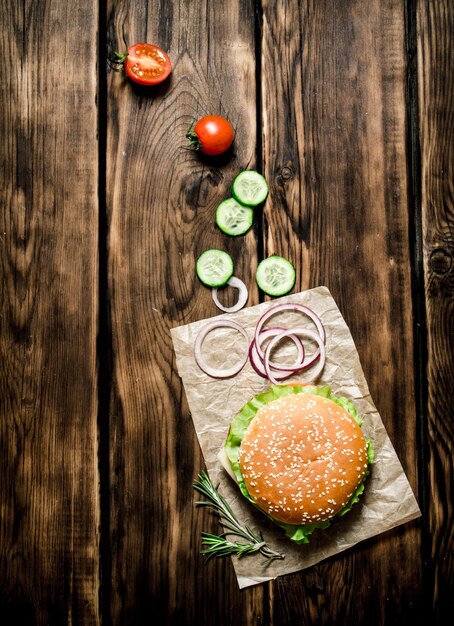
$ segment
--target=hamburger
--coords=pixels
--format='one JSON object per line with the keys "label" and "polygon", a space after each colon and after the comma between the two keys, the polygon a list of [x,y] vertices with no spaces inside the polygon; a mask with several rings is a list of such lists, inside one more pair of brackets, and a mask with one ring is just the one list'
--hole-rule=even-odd
{"label": "hamburger", "polygon": [[274,522],[284,529],[288,537],[298,543],[308,543],[310,534],[317,528],[326,529],[335,518],[346,514],[359,499],[364,490],[370,464],[373,460],[373,447],[360,428],[362,421],[353,403],[345,397],[335,395],[329,386],[296,385],[276,385],[249,401],[233,419],[223,451],[224,464],[237,483],[243,495]]}

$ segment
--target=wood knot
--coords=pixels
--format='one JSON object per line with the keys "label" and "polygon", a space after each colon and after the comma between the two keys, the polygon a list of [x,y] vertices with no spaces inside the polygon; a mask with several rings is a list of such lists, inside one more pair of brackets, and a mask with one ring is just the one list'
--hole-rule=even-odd
{"label": "wood knot", "polygon": [[294,171],[292,167],[285,166],[283,166],[280,173],[283,180],[288,180],[294,177]]}
{"label": "wood knot", "polygon": [[436,248],[430,255],[429,262],[429,266],[432,272],[439,275],[444,275],[448,273],[451,269],[452,265],[452,255],[448,251],[443,248]]}

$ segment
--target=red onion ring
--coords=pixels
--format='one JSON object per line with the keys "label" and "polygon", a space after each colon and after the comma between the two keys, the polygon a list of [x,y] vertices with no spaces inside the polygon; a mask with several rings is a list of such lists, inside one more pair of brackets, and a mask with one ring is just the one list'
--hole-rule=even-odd
{"label": "red onion ring", "polygon": [[232,313],[238,311],[244,307],[248,299],[248,291],[246,286],[243,281],[233,275],[228,281],[227,284],[228,285],[239,290],[238,300],[235,305],[230,307],[226,307],[220,303],[217,294],[218,288],[212,288],[212,298],[218,308],[223,311]]}
{"label": "red onion ring", "polygon": [[259,355],[263,360],[265,356],[265,352],[260,347],[258,339],[265,323],[270,317],[279,312],[288,311],[295,311],[303,313],[312,320],[316,327],[324,345],[326,337],[323,325],[319,317],[308,307],[304,305],[296,303],[282,303],[272,307],[262,315],[257,324],[254,337]]}
{"label": "red onion ring", "polygon": [[201,350],[204,339],[213,329],[224,327],[232,328],[240,332],[246,339],[249,344],[249,338],[245,329],[239,324],[231,320],[217,320],[219,321],[208,322],[199,332],[196,338],[194,346],[194,354],[196,362],[200,369],[213,378],[226,378],[231,377],[239,373],[246,363],[248,356],[247,350],[243,360],[236,365],[222,370],[209,366],[203,359]]}
{"label": "red onion ring", "polygon": [[[297,350],[297,356],[294,363],[288,364],[276,363],[270,360],[269,363],[271,369],[283,372],[292,372],[304,362],[305,352],[303,342],[295,335],[290,335],[287,337],[295,343]],[[258,345],[255,349],[259,358],[260,358],[259,351],[261,348],[263,342],[266,338],[275,336],[286,329],[277,327],[278,328],[270,328],[262,330],[259,337],[259,341]]]}
{"label": "red onion ring", "polygon": [[270,365],[270,356],[271,352],[277,343],[282,339],[292,334],[306,336],[315,341],[318,345],[318,354],[313,355],[307,360],[301,364],[301,367],[295,369],[294,374],[298,371],[307,370],[318,358],[319,360],[317,366],[311,375],[311,382],[316,380],[324,368],[326,356],[324,341],[319,334],[303,327],[295,327],[283,331],[271,339],[265,351],[264,366],[268,379],[274,384],[279,384],[279,381],[277,377],[273,376]]}
{"label": "red onion ring", "polygon": [[[276,380],[284,380],[293,374],[296,366],[301,366],[301,364],[304,360],[304,347],[300,339],[295,335],[289,335],[289,338],[293,340],[296,346],[298,353],[294,364],[292,364],[291,368],[285,368],[280,364],[276,364],[270,361],[269,364],[270,368],[279,372],[275,377]],[[253,339],[249,348],[249,358],[252,366],[256,372],[256,373],[265,378],[267,378],[267,376],[262,359],[261,359],[257,349],[255,339]],[[276,327],[278,328],[269,328],[262,330],[259,339],[261,343],[268,338],[273,337],[279,334],[285,329]]]}

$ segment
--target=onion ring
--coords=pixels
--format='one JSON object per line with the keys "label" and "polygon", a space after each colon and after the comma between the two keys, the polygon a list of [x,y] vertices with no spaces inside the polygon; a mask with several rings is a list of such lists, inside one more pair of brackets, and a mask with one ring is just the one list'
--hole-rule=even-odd
{"label": "onion ring", "polygon": [[246,286],[243,281],[233,275],[227,282],[226,284],[230,286],[239,290],[238,300],[235,305],[230,307],[226,307],[220,303],[217,294],[218,288],[212,288],[212,298],[217,307],[221,310],[225,312],[233,313],[238,311],[244,307],[248,299],[249,294]]}
{"label": "onion ring", "polygon": [[319,317],[308,307],[304,305],[296,303],[282,303],[272,307],[262,315],[257,324],[254,337],[256,342],[257,350],[261,358],[264,359],[265,353],[260,347],[258,338],[266,321],[276,313],[284,311],[297,311],[303,313],[312,320],[316,327],[319,335],[324,345],[326,337],[323,325]]}
{"label": "onion ring", "polygon": [[246,339],[249,344],[249,338],[245,329],[239,324],[231,320],[217,320],[219,321],[208,322],[199,332],[196,338],[194,346],[194,354],[196,362],[200,369],[213,378],[229,378],[239,373],[246,363],[248,356],[247,350],[243,360],[236,365],[222,370],[209,366],[203,359],[201,351],[203,342],[205,338],[213,329],[227,327],[232,328],[240,332]]}
{"label": "onion ring", "polygon": [[[295,335],[288,335],[288,338],[292,340],[296,346],[297,350],[297,356],[294,363],[288,364],[276,363],[269,360],[270,368],[274,370],[289,373],[295,371],[295,369],[301,367],[305,356],[305,352],[303,342]],[[260,358],[259,350],[261,348],[263,341],[269,337],[273,337],[279,334],[286,329],[277,327],[278,328],[270,328],[262,330],[259,336],[259,341],[258,345],[255,349],[259,358]]]}
{"label": "onion ring", "polygon": [[303,327],[295,327],[283,331],[274,337],[272,338],[265,351],[264,366],[268,379],[274,384],[279,384],[278,378],[274,376],[271,371],[270,362],[269,358],[272,350],[275,346],[282,338],[287,337],[292,334],[306,336],[315,341],[318,345],[318,355],[317,353],[301,364],[301,367],[295,370],[295,374],[298,371],[306,370],[318,359],[319,361],[316,368],[312,374],[311,381],[315,381],[323,370],[325,364],[326,354],[324,342],[318,333],[314,332]]}
{"label": "onion ring", "polygon": [[[270,369],[272,369],[278,372],[275,376],[275,380],[284,380],[292,375],[295,370],[299,368],[304,360],[304,347],[300,339],[295,335],[289,335],[289,338],[293,340],[296,346],[298,353],[294,364],[290,368],[282,367],[282,365],[269,362]],[[253,339],[249,348],[249,358],[252,366],[256,373],[265,378],[268,378],[261,358],[258,352],[255,339]],[[268,328],[261,331],[259,339],[260,343],[270,337],[273,337],[279,334],[285,329],[277,327],[275,328]]]}

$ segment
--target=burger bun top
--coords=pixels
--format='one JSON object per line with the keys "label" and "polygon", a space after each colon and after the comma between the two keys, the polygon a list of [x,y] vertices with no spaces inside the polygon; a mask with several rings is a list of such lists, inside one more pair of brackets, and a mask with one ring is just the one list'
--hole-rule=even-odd
{"label": "burger bun top", "polygon": [[344,508],[363,479],[367,470],[367,444],[361,428],[349,413],[331,399],[307,393],[298,393],[279,398],[261,407],[245,432],[240,449],[239,464],[248,492],[257,505],[275,520],[287,524],[311,524],[331,519]]}

